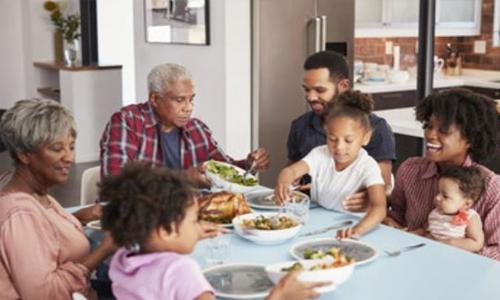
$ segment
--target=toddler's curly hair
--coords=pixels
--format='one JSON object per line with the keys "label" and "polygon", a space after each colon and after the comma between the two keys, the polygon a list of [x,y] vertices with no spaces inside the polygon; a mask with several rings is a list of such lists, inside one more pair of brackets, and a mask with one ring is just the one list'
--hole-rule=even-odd
{"label": "toddler's curly hair", "polygon": [[474,167],[451,166],[442,171],[439,178],[446,178],[454,180],[465,197],[471,199],[474,203],[480,198],[485,188],[484,178],[481,172],[478,168]]}
{"label": "toddler's curly hair", "polygon": [[101,182],[99,194],[101,199],[109,203],[103,207],[103,214],[101,220],[103,229],[109,230],[114,241],[118,246],[132,248],[138,245],[142,246],[146,242],[152,231],[161,226],[169,233],[177,229],[185,216],[186,209],[195,203],[195,191],[190,180],[182,173],[164,168],[155,168],[146,162],[133,162],[125,165],[118,175],[105,177]]}

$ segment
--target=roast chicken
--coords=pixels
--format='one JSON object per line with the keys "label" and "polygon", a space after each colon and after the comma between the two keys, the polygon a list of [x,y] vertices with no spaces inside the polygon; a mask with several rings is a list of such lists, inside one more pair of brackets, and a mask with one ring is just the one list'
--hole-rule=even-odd
{"label": "roast chicken", "polygon": [[218,192],[206,195],[199,198],[199,202],[201,207],[200,211],[201,219],[212,222],[222,224],[226,224],[230,223],[234,217],[251,212],[251,210],[243,195],[238,193],[233,193],[225,191]]}

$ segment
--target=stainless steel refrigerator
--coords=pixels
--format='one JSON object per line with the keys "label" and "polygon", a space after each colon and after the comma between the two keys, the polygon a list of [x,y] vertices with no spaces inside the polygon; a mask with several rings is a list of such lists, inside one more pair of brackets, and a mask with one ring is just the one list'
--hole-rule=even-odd
{"label": "stainless steel refrigerator", "polygon": [[354,0],[252,0],[252,143],[254,147],[258,146],[264,147],[270,152],[272,163],[269,170],[260,174],[260,182],[267,186],[274,186],[278,173],[288,162],[287,157],[286,144],[291,122],[309,109],[302,90],[303,64],[308,55],[324,49],[340,52],[346,56],[352,68],[353,58],[354,16]]}

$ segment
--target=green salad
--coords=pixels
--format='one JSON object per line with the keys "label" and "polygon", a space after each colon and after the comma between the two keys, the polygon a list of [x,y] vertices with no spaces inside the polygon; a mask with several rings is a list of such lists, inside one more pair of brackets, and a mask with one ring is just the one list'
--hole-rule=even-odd
{"label": "green salad", "polygon": [[207,162],[206,167],[207,165],[207,171],[217,175],[223,179],[229,182],[238,184],[246,186],[254,186],[259,182],[253,177],[245,177],[241,174],[238,171],[234,166],[226,165],[212,160]]}

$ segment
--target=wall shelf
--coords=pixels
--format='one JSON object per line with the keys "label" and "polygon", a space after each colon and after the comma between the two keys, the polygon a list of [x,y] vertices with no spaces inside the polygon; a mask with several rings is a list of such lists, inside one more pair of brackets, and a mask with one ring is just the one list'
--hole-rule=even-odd
{"label": "wall shelf", "polygon": [[47,98],[52,99],[58,101],[60,101],[60,89],[58,88],[48,87],[45,87],[41,88],[37,88],[37,92],[41,94],[43,96]]}
{"label": "wall shelf", "polygon": [[58,101],[72,112],[77,126],[78,136],[76,143],[76,162],[84,162],[95,161],[99,159],[99,141],[103,130],[112,113],[118,111],[122,105],[122,70],[121,66],[83,66],[69,67],[53,62],[33,62],[39,73],[41,87],[37,88],[37,92],[43,97]]}

